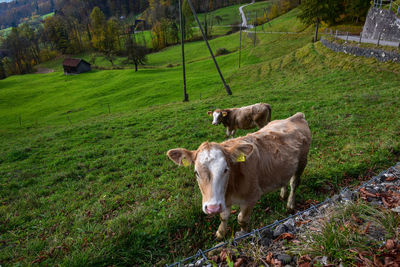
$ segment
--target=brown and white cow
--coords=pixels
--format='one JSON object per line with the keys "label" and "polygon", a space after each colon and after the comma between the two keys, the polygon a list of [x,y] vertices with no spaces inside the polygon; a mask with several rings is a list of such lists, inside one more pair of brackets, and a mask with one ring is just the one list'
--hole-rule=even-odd
{"label": "brown and white cow", "polygon": [[221,123],[227,128],[226,133],[227,137],[231,136],[233,137],[237,129],[250,129],[256,127],[256,126],[260,129],[269,123],[271,119],[271,108],[269,104],[263,103],[256,104],[239,108],[219,109],[214,110],[216,111],[207,111],[208,115],[213,116],[212,124],[217,125]]}
{"label": "brown and white cow", "polygon": [[220,239],[225,235],[232,204],[240,205],[240,212],[238,216],[238,222],[244,232],[246,231],[253,206],[255,205],[262,195],[275,190],[281,188],[281,197],[286,199],[288,191],[287,187],[290,182],[290,193],[287,204],[288,210],[293,210],[295,206],[295,191],[300,181],[300,177],[307,163],[307,156],[311,140],[311,133],[303,113],[298,113],[293,116],[283,120],[275,120],[258,131],[239,138],[231,139],[221,143],[203,142],[198,149],[192,151],[181,148],[173,149],[167,152],[168,157],[178,165],[188,166],[194,163],[194,171],[202,196],[202,209],[204,213],[209,214],[220,213],[221,223],[215,235]]}

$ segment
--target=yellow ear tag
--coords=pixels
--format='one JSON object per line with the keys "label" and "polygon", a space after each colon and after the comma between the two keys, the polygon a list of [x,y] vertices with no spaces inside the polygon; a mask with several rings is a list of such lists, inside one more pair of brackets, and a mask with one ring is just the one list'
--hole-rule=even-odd
{"label": "yellow ear tag", "polygon": [[183,166],[186,167],[190,165],[188,161],[184,158],[183,157],[182,162]]}
{"label": "yellow ear tag", "polygon": [[242,151],[238,157],[237,156],[236,162],[245,162],[245,156],[243,152]]}

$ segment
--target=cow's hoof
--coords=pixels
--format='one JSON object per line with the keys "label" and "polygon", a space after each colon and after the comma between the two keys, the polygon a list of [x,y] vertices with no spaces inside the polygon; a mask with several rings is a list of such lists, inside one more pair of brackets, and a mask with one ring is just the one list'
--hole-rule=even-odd
{"label": "cow's hoof", "polygon": [[224,233],[221,231],[217,231],[216,234],[217,239],[221,240],[224,239],[225,233]]}
{"label": "cow's hoof", "polygon": [[293,214],[295,212],[295,208],[293,207],[287,207],[287,213]]}

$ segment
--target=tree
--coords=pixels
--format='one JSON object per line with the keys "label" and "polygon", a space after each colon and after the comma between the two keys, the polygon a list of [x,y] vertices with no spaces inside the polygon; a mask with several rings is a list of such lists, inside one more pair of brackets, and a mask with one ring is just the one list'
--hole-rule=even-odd
{"label": "tree", "polygon": [[113,61],[118,50],[118,40],[119,32],[120,28],[117,21],[112,18],[107,21],[106,27],[104,31],[104,37],[102,40],[100,45],[101,49],[100,49],[103,53],[105,55],[106,59],[110,61],[112,65],[114,65]]}
{"label": "tree", "polygon": [[0,80],[3,79],[7,78],[6,77],[6,73],[4,65],[2,58],[0,58]]}
{"label": "tree", "polygon": [[316,42],[318,37],[318,30],[320,22],[323,21],[330,23],[338,16],[336,8],[340,1],[334,0],[302,0],[300,7],[299,5],[300,10],[300,14],[298,16],[303,23],[307,25],[311,25],[315,23],[316,27],[314,39],[314,42]]}
{"label": "tree", "polygon": [[132,38],[129,36],[125,43],[126,47],[126,50],[127,58],[125,61],[126,64],[134,64],[135,66],[135,73],[138,69],[138,65],[140,64],[144,64],[147,60],[146,55],[147,51],[146,47],[139,45],[135,42],[133,42]]}
{"label": "tree", "polygon": [[90,23],[92,30],[91,39],[93,47],[101,51],[104,38],[104,34],[106,23],[105,16],[104,14],[100,9],[98,6],[94,7],[90,15]]}

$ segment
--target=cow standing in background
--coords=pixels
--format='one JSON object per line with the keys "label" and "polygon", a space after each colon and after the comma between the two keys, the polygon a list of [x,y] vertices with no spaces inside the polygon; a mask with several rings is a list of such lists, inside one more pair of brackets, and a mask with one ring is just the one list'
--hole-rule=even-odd
{"label": "cow standing in background", "polygon": [[287,204],[288,210],[295,210],[295,191],[300,181],[300,177],[307,163],[307,157],[311,141],[311,133],[303,113],[298,113],[286,119],[273,121],[258,131],[239,138],[231,139],[221,143],[202,143],[198,149],[192,151],[181,148],[173,149],[167,152],[168,157],[177,164],[185,166],[194,165],[194,171],[202,196],[202,210],[207,214],[213,214],[220,213],[221,223],[216,234],[217,238],[223,238],[227,229],[227,224],[232,205],[240,205],[240,212],[238,216],[238,221],[242,231],[247,231],[250,217],[253,208],[262,195],[275,190],[281,188],[281,198],[287,198],[288,186],[290,182],[290,193]]}
{"label": "cow standing in background", "polygon": [[263,103],[260,103],[248,106],[239,108],[219,109],[214,110],[216,111],[208,111],[208,115],[213,116],[212,124],[217,125],[221,123],[227,128],[226,133],[227,137],[234,136],[236,129],[250,129],[256,127],[256,126],[260,129],[266,125],[271,121],[271,108],[269,104]]}

